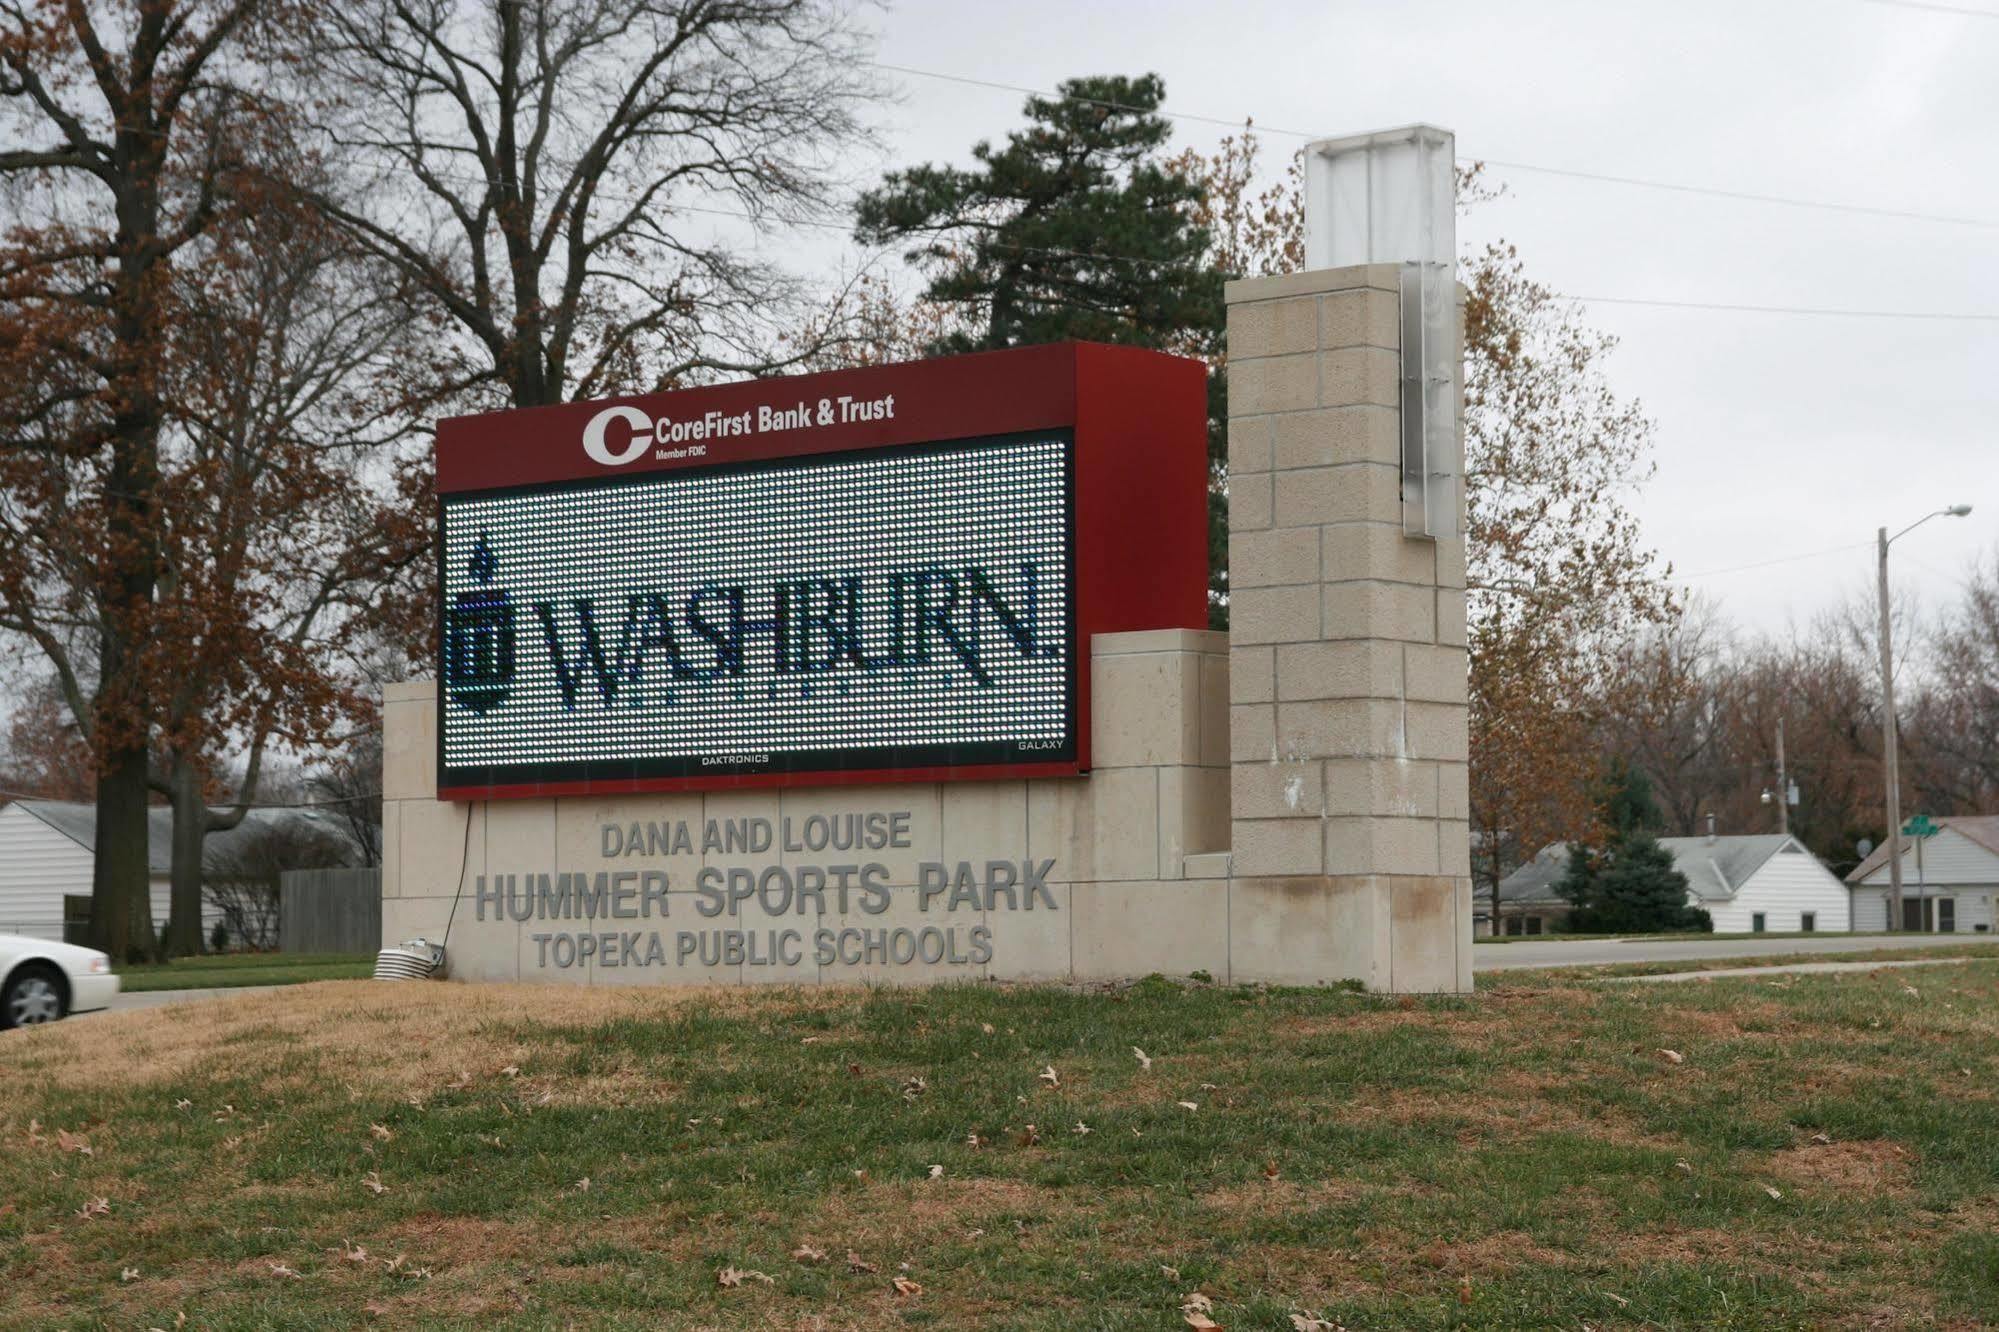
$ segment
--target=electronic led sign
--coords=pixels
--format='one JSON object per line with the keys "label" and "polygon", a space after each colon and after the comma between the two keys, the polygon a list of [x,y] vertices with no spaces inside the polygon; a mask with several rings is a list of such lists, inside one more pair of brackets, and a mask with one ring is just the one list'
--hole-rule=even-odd
{"label": "electronic led sign", "polygon": [[443,505],[442,762],[448,780],[489,782],[857,769],[1074,759],[1068,436],[1053,434],[867,452],[446,498]]}

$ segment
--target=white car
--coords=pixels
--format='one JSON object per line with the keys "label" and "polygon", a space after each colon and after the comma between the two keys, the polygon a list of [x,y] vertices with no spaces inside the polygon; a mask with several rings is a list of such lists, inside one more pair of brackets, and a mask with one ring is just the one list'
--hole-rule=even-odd
{"label": "white car", "polygon": [[55,1021],[71,1013],[106,1008],[121,985],[107,954],[78,946],[0,932],[0,1030]]}

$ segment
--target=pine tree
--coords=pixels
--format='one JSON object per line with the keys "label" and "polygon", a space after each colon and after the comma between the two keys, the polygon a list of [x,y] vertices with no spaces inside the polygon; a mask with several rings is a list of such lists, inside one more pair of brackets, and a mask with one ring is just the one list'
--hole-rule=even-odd
{"label": "pine tree", "polygon": [[925,164],[892,173],[857,204],[857,232],[866,244],[920,243],[906,257],[931,278],[924,297],[962,314],[928,349],[934,353],[986,350],[1075,338],[1198,353],[1218,342],[1223,322],[1222,276],[1204,262],[1210,235],[1192,216],[1203,195],[1199,186],[1161,156],[1171,128],[1157,111],[1165,95],[1163,80],[1150,74],[1139,77],[1097,76],[1063,81],[1057,98],[1030,97],[1023,108],[1029,123],[998,147],[982,141],[973,148],[974,169]]}

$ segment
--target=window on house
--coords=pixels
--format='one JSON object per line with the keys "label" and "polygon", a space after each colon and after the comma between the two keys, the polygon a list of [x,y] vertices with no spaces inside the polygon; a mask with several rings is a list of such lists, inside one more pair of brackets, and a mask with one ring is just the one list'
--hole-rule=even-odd
{"label": "window on house", "polygon": [[1539,917],[1532,917],[1526,921],[1526,934],[1531,935],[1541,935],[1543,931],[1543,920]]}
{"label": "window on house", "polygon": [[1955,932],[1955,904],[1953,898],[1939,898],[1936,904],[1936,923],[1938,932]]}
{"label": "window on house", "polygon": [[1521,918],[1516,916],[1506,920],[1504,933],[1509,936],[1518,936],[1522,934],[1523,930]]}
{"label": "window on house", "polygon": [[1800,919],[1800,932],[1815,932],[1815,912],[1802,912]]}
{"label": "window on house", "polygon": [[1766,932],[1766,914],[1761,912],[1752,914],[1752,932],[1757,933]]}

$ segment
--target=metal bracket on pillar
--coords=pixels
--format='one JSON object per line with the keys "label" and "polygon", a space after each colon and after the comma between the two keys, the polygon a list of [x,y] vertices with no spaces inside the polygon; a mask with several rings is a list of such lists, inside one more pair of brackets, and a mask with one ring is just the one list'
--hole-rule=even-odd
{"label": "metal bracket on pillar", "polygon": [[1402,264],[1399,287],[1401,331],[1400,416],[1404,532],[1410,537],[1437,539],[1461,534],[1463,451],[1458,409],[1461,372],[1456,320],[1454,135],[1437,127],[1417,125],[1311,143],[1305,151],[1306,266],[1314,269],[1385,263]]}

